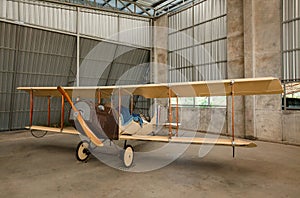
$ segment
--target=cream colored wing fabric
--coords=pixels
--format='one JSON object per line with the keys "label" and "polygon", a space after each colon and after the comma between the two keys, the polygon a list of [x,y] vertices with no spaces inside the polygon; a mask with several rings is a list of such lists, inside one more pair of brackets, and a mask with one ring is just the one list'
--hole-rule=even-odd
{"label": "cream colored wing fabric", "polygon": [[[102,98],[107,98],[114,94],[119,94],[119,89],[121,94],[130,94],[143,96],[146,98],[169,98],[169,89],[171,89],[171,97],[192,97],[215,96],[226,96],[231,95],[231,87],[233,82],[234,90],[234,95],[249,95],[272,94],[281,94],[283,90],[279,79],[270,77],[264,78],[250,78],[229,80],[211,81],[203,81],[179,83],[135,85],[121,86],[80,87],[64,87],[67,93],[74,98],[78,97],[83,98],[96,98],[99,91]],[[32,90],[35,96],[61,96],[56,87],[19,87],[18,90],[23,90],[29,92]]]}

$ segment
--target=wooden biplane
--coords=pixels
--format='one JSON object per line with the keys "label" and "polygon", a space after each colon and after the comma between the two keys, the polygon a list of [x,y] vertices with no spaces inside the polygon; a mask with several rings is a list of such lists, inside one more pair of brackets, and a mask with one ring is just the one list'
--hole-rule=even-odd
{"label": "wooden biplane", "polygon": [[[280,82],[277,78],[268,77],[266,78],[238,79],[231,80],[211,81],[205,82],[205,81],[182,83],[149,84],[143,85],[113,86],[87,87],[19,87],[18,90],[24,90],[30,94],[30,124],[27,128],[32,131],[45,131],[72,134],[81,134],[87,137],[88,141],[82,141],[78,144],[76,152],[77,159],[81,161],[85,161],[91,153],[89,150],[91,144],[99,147],[103,146],[103,142],[107,140],[120,140],[124,141],[124,149],[121,156],[124,163],[125,167],[130,167],[133,162],[134,151],[132,146],[127,144],[127,140],[146,141],[155,141],[169,143],[185,143],[215,145],[229,146],[233,147],[233,156],[235,147],[256,147],[256,143],[246,140],[235,138],[234,131],[234,96],[240,96],[266,94],[282,94],[282,87]],[[182,137],[178,136],[179,125],[178,116],[178,97],[202,97],[205,96],[232,96],[232,110],[232,138],[221,138],[212,140],[207,138],[193,137]],[[168,111],[168,135],[153,135],[157,122],[156,115],[149,121],[143,120],[142,124],[127,116],[126,122],[122,104],[122,93],[129,93],[132,97],[136,95],[142,96],[146,98],[169,98]],[[39,126],[33,125],[33,113],[34,97],[48,97],[48,126]],[[59,128],[55,127],[50,127],[50,101],[52,97],[61,97],[61,123]],[[71,106],[71,110],[70,117],[73,121],[73,127],[64,127],[64,111],[65,99]],[[112,106],[106,106],[101,104],[101,99],[106,98],[110,98],[113,94],[117,95],[118,99],[118,105]],[[172,98],[176,98],[177,103],[175,112],[176,116],[175,121],[173,117],[171,101]],[[95,102],[87,101],[80,98],[93,98]],[[131,99],[131,105],[127,108],[132,110],[133,103]]]}

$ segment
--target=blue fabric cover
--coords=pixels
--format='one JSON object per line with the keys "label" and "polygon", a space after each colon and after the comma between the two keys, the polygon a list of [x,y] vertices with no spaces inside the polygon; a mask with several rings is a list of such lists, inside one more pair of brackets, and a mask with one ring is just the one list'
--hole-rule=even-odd
{"label": "blue fabric cover", "polygon": [[[123,106],[121,106],[121,115],[122,125],[126,126],[130,121],[134,120],[135,122],[139,122],[139,123],[142,128],[143,124],[143,120],[140,115],[141,114],[134,114],[134,112],[131,116],[129,110],[129,109]],[[117,112],[118,110],[120,108],[117,108]]]}
{"label": "blue fabric cover", "polygon": [[134,114],[133,112],[132,117],[133,115],[133,119],[135,122],[139,122],[139,123],[142,128],[143,124],[143,120],[140,115],[141,114]]}
{"label": "blue fabric cover", "polygon": [[[126,125],[132,120],[132,116],[130,114],[129,109],[123,106],[121,106],[121,113],[122,121],[122,125]],[[119,108],[117,108],[117,111],[119,111]]]}

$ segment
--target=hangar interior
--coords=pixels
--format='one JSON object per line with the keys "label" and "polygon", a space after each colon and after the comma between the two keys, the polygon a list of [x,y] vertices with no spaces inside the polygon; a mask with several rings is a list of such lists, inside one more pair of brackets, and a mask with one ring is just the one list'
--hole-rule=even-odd
{"label": "hangar interior", "polygon": [[[0,0],[0,187],[1,197],[66,197],[170,197],[174,198],[191,197],[299,197],[300,173],[300,123],[300,0],[294,0],[25,0]],[[16,87],[53,86],[101,86],[185,82],[264,77],[269,76],[280,79],[284,93],[275,95],[235,96],[235,133],[237,137],[249,139],[256,144],[256,148],[238,148],[233,159],[234,142],[227,147],[213,145],[209,148],[202,145],[171,144],[159,142],[131,141],[136,156],[131,168],[125,167],[121,158],[127,141],[119,141],[122,152],[110,154],[108,162],[93,154],[84,164],[77,159],[81,138],[77,135],[49,133],[43,138],[34,138],[24,127],[30,125],[30,96]],[[208,132],[222,138],[231,134],[232,97],[212,97],[179,98],[180,130],[190,132]],[[69,104],[60,98],[51,98],[51,119],[47,120],[50,99],[35,97],[33,123],[39,125],[49,125],[58,128],[61,120],[68,122],[68,115],[60,112],[70,110]],[[134,110],[149,117],[154,102],[137,96]],[[162,108],[167,107],[169,101],[161,100]],[[157,122],[164,122],[166,110]],[[171,152],[161,152],[160,148],[167,148]],[[111,148],[116,143],[110,140]],[[171,100],[172,105],[178,102]],[[108,153],[100,153],[100,157]],[[181,146],[187,146],[179,151]],[[60,107],[64,103],[64,110]]]}
{"label": "hangar interior", "polygon": [[[299,42],[300,32],[300,3],[296,0],[248,0],[198,0],[194,1],[168,0],[138,0],[134,1],[122,0],[1,0],[0,5],[0,73],[1,79],[0,102],[0,131],[24,129],[29,123],[29,95],[15,89],[21,86],[96,86],[174,82],[206,81],[226,79],[263,77],[272,76],[280,79],[284,88],[284,95],[236,97],[236,130],[239,137],[300,145],[300,126],[297,122],[300,118],[299,90],[300,72],[299,66],[300,56]],[[183,119],[191,120],[191,122],[183,122],[182,128],[207,131],[212,122],[221,127],[210,127],[211,132],[229,133],[231,119],[229,115],[231,110],[230,98],[213,98],[180,99],[180,106]],[[36,99],[34,123],[43,123],[47,114],[47,100]],[[60,119],[60,100],[53,100],[51,121],[54,125]],[[138,108],[147,114],[150,103],[140,98]],[[210,119],[212,111],[227,119],[224,124]],[[194,127],[191,112],[201,115],[200,124]],[[95,71],[100,64],[106,68],[101,75]]]}

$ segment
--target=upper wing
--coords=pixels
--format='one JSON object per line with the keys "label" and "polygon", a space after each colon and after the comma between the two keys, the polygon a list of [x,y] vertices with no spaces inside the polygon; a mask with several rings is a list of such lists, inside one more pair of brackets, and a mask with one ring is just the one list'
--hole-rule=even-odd
{"label": "upper wing", "polygon": [[[97,94],[100,94],[102,98],[110,97],[113,93],[120,90],[127,93],[144,96],[146,98],[169,98],[169,90],[171,90],[171,97],[192,97],[215,96],[227,96],[232,94],[232,82],[234,87],[234,95],[248,95],[271,94],[281,94],[283,90],[279,79],[270,77],[265,78],[249,78],[229,80],[209,81],[186,82],[182,83],[171,83],[138,85],[116,86],[82,87],[64,87],[67,93],[74,98],[79,97],[90,98],[97,97]],[[28,92],[33,91],[34,96],[61,96],[61,93],[57,89],[57,87],[19,87],[18,90],[23,90]]]}

